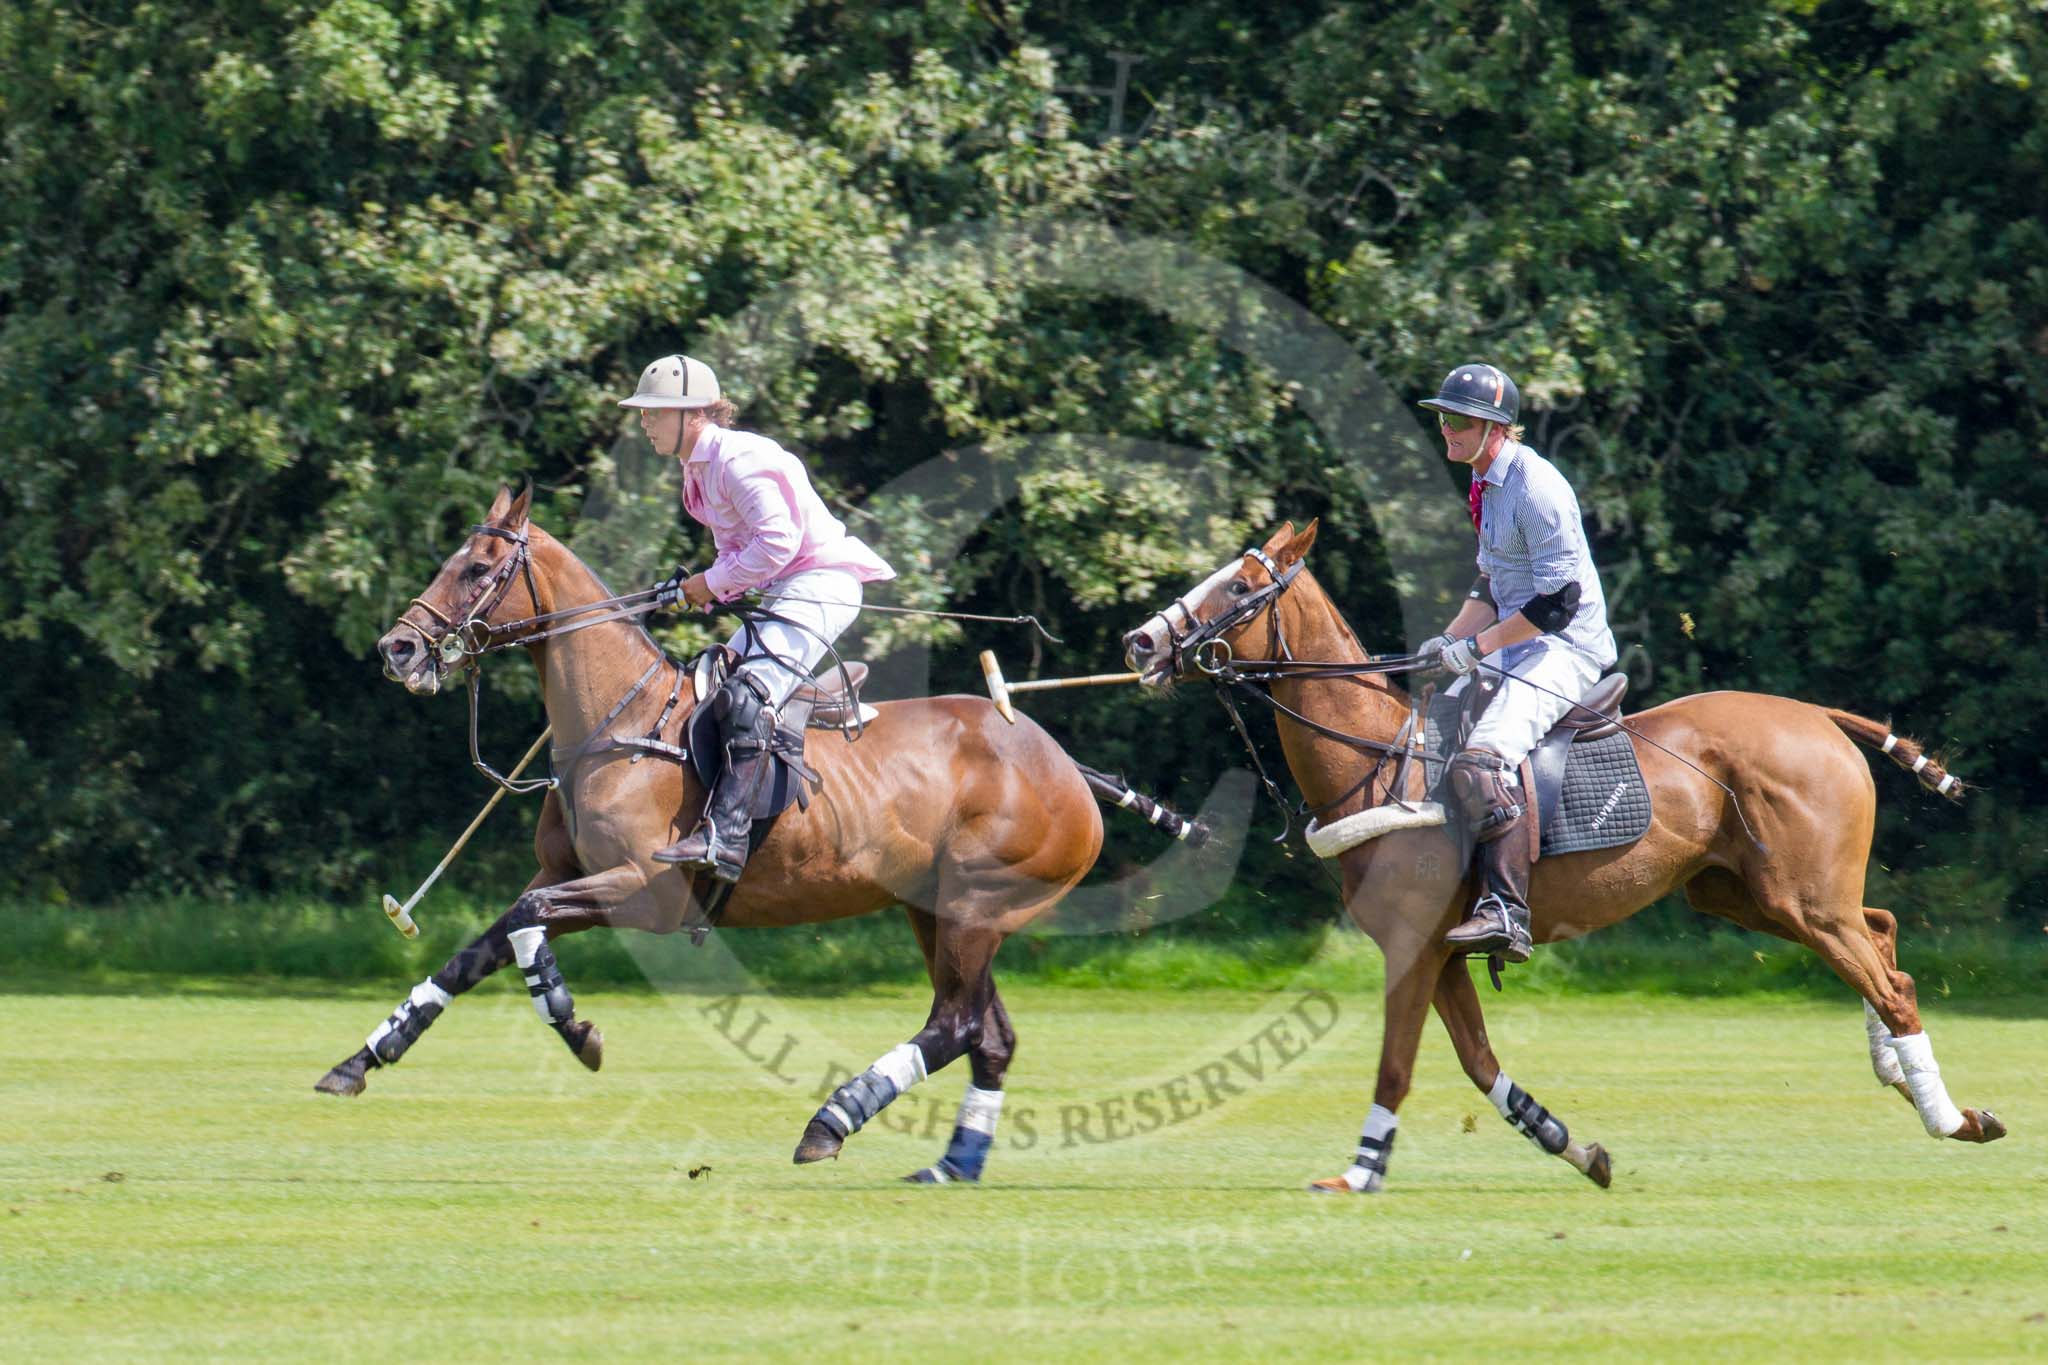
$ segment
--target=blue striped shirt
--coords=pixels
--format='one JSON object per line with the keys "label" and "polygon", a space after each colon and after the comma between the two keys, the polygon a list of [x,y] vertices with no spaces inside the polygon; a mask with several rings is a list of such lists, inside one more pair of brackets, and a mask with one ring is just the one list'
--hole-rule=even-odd
{"label": "blue striped shirt", "polygon": [[1488,576],[1499,616],[1505,620],[1538,594],[1556,592],[1572,581],[1579,584],[1580,596],[1576,614],[1557,635],[1604,669],[1613,667],[1618,651],[1607,620],[1603,591],[1584,531],[1579,505],[1571,486],[1553,464],[1523,444],[1506,441],[1485,473],[1477,562],[1480,572]]}

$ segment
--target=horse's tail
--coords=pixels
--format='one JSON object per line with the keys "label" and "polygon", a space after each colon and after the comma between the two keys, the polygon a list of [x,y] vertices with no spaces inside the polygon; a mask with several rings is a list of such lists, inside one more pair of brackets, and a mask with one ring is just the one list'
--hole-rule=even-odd
{"label": "horse's tail", "polygon": [[1847,712],[1824,707],[1827,717],[1851,738],[1888,756],[1897,764],[1915,775],[1924,788],[1958,803],[1968,788],[1961,780],[1948,773],[1942,764],[1929,756],[1919,741],[1895,734],[1888,725]]}
{"label": "horse's tail", "polygon": [[1155,799],[1139,792],[1121,779],[1076,762],[1076,766],[1094,795],[1102,804],[1130,809],[1176,839],[1187,842],[1191,847],[1200,847],[1209,841],[1212,831],[1198,819],[1180,815]]}

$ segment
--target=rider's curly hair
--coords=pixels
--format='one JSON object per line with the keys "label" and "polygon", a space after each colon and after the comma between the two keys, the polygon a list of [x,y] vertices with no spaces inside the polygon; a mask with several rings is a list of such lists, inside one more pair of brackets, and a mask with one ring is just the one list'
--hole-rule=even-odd
{"label": "rider's curly hair", "polygon": [[734,403],[722,397],[701,409],[710,423],[728,428],[737,420],[737,409]]}

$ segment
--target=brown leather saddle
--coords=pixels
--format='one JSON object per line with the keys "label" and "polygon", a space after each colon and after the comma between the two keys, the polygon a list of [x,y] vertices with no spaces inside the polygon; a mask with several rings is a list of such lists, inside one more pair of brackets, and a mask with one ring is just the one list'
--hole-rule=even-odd
{"label": "brown leather saddle", "polygon": [[[1628,686],[1627,674],[1613,673],[1602,677],[1588,694],[1551,728],[1537,747],[1567,747],[1573,743],[1595,740],[1617,732],[1622,715],[1621,703]],[[1488,678],[1479,685],[1468,688],[1458,715],[1456,738],[1451,747],[1452,752],[1461,749],[1483,710],[1503,682],[1497,678]]]}
{"label": "brown leather saddle", "polygon": [[844,664],[844,676],[836,665],[809,684],[800,687],[792,699],[792,706],[800,703],[809,707],[803,720],[808,729],[856,730],[865,720],[859,692],[868,677],[869,667],[865,662],[849,661]]}
{"label": "brown leather saddle", "polygon": [[[849,661],[829,666],[826,673],[799,687],[783,710],[784,724],[797,728],[856,730],[872,717],[872,708],[865,708],[859,695],[870,671],[865,662]],[[728,646],[720,644],[703,651],[690,665],[695,696],[700,700],[709,697],[723,682],[740,657]]]}
{"label": "brown leather saddle", "polygon": [[[804,762],[806,729],[834,730],[856,739],[864,720],[859,691],[869,672],[866,663],[849,662],[798,688],[781,710],[771,745],[772,766],[751,807],[757,838],[766,834],[766,824],[793,803],[807,810],[811,791],[822,787],[822,779]],[[699,779],[709,789],[723,772],[726,758],[716,721],[708,706],[694,706],[685,723],[685,752]],[[739,658],[728,646],[716,645],[699,656],[691,666],[696,697],[707,698],[722,684]]]}
{"label": "brown leather saddle", "polygon": [[1549,744],[1562,734],[1569,736],[1569,743],[1595,740],[1617,732],[1621,718],[1621,701],[1627,689],[1628,679],[1625,673],[1613,673],[1604,676],[1587,695],[1553,727],[1542,743]]}

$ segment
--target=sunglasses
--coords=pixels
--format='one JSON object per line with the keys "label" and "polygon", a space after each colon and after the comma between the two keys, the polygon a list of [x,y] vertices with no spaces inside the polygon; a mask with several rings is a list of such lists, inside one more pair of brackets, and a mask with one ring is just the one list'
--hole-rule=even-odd
{"label": "sunglasses", "polygon": [[1477,425],[1479,420],[1465,415],[1439,411],[1438,418],[1440,427],[1446,431],[1459,435]]}

